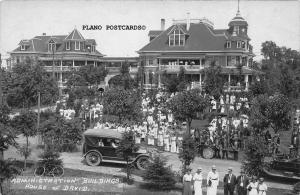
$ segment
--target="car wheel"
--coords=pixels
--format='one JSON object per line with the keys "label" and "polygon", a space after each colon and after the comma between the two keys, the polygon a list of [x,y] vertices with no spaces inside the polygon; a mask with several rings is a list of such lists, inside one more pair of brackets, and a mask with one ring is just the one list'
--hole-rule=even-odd
{"label": "car wheel", "polygon": [[149,157],[143,156],[141,157],[139,157],[136,162],[137,168],[140,170],[145,170],[149,164],[150,160],[149,162]]}
{"label": "car wheel", "polygon": [[92,151],[94,152],[89,152],[86,156],[86,161],[89,166],[98,166],[101,162],[101,157],[99,153]]}

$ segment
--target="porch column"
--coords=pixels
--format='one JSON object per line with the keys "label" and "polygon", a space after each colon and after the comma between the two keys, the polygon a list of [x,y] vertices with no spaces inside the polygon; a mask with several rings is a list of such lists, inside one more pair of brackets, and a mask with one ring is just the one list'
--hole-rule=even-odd
{"label": "porch column", "polygon": [[62,69],[63,71],[62,64],[62,59],[60,62],[60,82],[62,82],[62,71],[63,73]]}
{"label": "porch column", "polygon": [[231,82],[231,75],[229,73],[228,78],[228,90],[230,90]]}
{"label": "porch column", "polygon": [[73,59],[72,63],[73,69],[75,67],[75,63]]}
{"label": "porch column", "polygon": [[247,77],[250,75],[246,74],[244,78],[244,79],[246,86],[245,90],[248,91],[249,86],[248,81],[249,78]]}
{"label": "porch column", "polygon": [[85,66],[87,66],[87,60],[85,60]]}
{"label": "porch column", "polygon": [[94,61],[94,67],[96,67],[96,61]]}
{"label": "porch column", "polygon": [[158,72],[157,70],[158,78],[158,88],[161,88],[161,76],[160,72],[161,66],[160,68],[161,60],[162,59],[158,59]]}

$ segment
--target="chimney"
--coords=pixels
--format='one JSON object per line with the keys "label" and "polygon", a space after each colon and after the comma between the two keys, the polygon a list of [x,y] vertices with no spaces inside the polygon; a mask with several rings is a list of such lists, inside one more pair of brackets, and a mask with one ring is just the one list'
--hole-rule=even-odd
{"label": "chimney", "polygon": [[165,19],[161,19],[161,31],[164,31],[165,29]]}
{"label": "chimney", "polygon": [[186,20],[187,23],[186,26],[187,24],[186,29],[188,31],[190,27],[190,21],[191,23],[190,18],[190,14],[188,11],[187,15],[187,19]]}
{"label": "chimney", "polygon": [[46,33],[42,33],[43,36],[46,36]]}

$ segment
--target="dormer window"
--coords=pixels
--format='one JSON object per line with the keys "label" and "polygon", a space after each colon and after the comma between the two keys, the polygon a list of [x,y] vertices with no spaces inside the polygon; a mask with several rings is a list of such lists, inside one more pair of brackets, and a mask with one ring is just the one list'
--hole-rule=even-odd
{"label": "dormer window", "polygon": [[67,42],[66,43],[66,50],[70,50],[70,41],[69,41]]}
{"label": "dormer window", "polygon": [[184,34],[181,30],[177,29],[178,30],[174,30],[169,36],[169,46],[183,46],[185,43],[185,36]]}
{"label": "dormer window", "polygon": [[56,47],[55,49],[56,46],[55,43],[49,43],[48,46],[48,51],[55,51]]}
{"label": "dormer window", "polygon": [[234,26],[234,33],[235,31],[238,35],[239,33],[239,26]]}
{"label": "dormer window", "polygon": [[241,41],[237,41],[237,48],[241,48]]}
{"label": "dormer window", "polygon": [[231,41],[227,41],[226,44],[226,48],[231,48]]}
{"label": "dormer window", "polygon": [[241,43],[241,47],[244,49],[246,49],[246,42],[242,41]]}
{"label": "dormer window", "polygon": [[26,47],[23,43],[21,46],[21,50],[25,50],[26,48]]}
{"label": "dormer window", "polygon": [[91,48],[91,52],[95,52],[95,45],[92,45]]}
{"label": "dormer window", "polygon": [[80,50],[80,42],[79,41],[75,41],[75,50]]}

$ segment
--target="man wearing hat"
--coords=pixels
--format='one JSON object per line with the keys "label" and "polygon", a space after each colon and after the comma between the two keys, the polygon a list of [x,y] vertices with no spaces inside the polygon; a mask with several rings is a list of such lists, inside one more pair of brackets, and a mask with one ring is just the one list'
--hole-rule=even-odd
{"label": "man wearing hat", "polygon": [[234,193],[236,182],[236,176],[232,173],[232,169],[234,168],[230,167],[228,169],[228,173],[225,175],[223,180],[224,184],[224,195],[234,195]]}
{"label": "man wearing hat", "polygon": [[219,183],[219,175],[217,171],[216,173],[216,167],[214,164],[212,167],[212,171],[209,172],[207,178],[207,195],[217,195],[217,187]]}
{"label": "man wearing hat", "polygon": [[237,191],[238,195],[247,195],[247,187],[249,183],[249,180],[247,176],[246,176],[244,171],[242,170],[240,171],[241,175],[237,177],[237,183],[236,181],[237,187]]}

